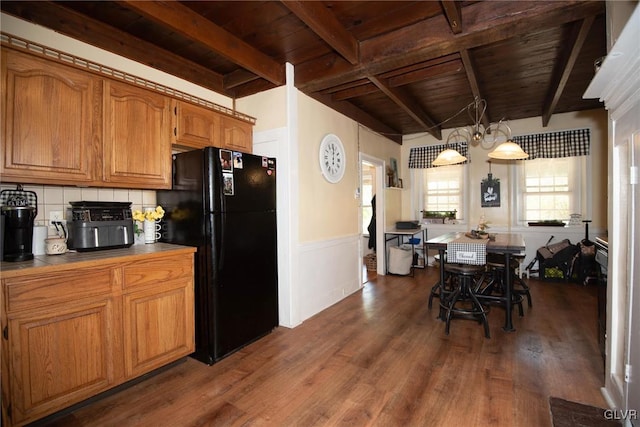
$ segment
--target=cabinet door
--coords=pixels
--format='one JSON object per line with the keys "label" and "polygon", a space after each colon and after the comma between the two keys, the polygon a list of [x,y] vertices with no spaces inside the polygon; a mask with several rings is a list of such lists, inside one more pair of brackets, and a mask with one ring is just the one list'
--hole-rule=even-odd
{"label": "cabinet door", "polygon": [[14,424],[36,419],[83,400],[111,387],[121,380],[122,375],[114,361],[121,361],[120,340],[116,332],[121,330],[120,322],[121,312],[117,303],[112,298],[103,298],[70,307],[29,312],[9,317],[8,322],[12,388],[11,386],[12,418]]}
{"label": "cabinet door", "polygon": [[78,185],[90,185],[94,180],[94,158],[99,148],[99,128],[101,88],[98,80],[90,74],[76,70],[70,67],[22,53],[3,49],[2,54],[2,108],[5,116],[2,122],[2,146],[0,152],[0,174],[3,180],[17,182]]}
{"label": "cabinet door", "polygon": [[228,149],[248,153],[252,153],[252,124],[227,116],[223,116],[221,119],[221,146]]}
{"label": "cabinet door", "polygon": [[106,79],[104,83],[104,150],[103,180],[112,187],[124,187],[158,189],[168,189],[171,185],[171,118],[170,99],[163,95],[136,86]]}
{"label": "cabinet door", "polygon": [[132,378],[145,373],[190,354],[195,350],[194,325],[194,310],[193,277],[167,282],[159,283],[142,291],[133,292],[124,296],[123,310],[124,314],[124,338],[125,372],[126,378]]}
{"label": "cabinet door", "polygon": [[201,148],[209,146],[220,147],[220,117],[218,113],[206,108],[192,104],[180,101],[174,101],[174,106],[173,110],[175,123],[174,128],[175,145],[193,148]]}

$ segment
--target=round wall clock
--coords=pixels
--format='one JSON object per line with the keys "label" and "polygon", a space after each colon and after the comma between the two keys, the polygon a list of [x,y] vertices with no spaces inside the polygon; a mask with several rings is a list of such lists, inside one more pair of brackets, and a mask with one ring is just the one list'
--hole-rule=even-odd
{"label": "round wall clock", "polygon": [[323,139],[320,145],[319,156],[320,168],[325,179],[331,183],[336,183],[340,181],[344,175],[346,164],[346,158],[343,145],[340,139],[335,134],[328,134]]}

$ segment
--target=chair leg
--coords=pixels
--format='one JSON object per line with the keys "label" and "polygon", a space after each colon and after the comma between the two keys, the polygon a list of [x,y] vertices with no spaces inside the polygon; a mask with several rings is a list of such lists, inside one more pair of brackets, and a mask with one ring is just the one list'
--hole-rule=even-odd
{"label": "chair leg", "polygon": [[470,292],[470,296],[472,300],[474,305],[477,307],[479,311],[479,315],[481,316],[486,338],[490,338],[490,333],[489,326],[486,314],[486,311],[476,296],[473,292]]}

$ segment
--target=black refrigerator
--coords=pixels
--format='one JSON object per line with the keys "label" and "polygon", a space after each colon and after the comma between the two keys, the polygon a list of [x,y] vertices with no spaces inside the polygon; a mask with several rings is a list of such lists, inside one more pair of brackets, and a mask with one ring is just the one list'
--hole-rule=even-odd
{"label": "black refrigerator", "polygon": [[197,247],[195,267],[195,332],[196,349],[193,357],[208,364],[212,364],[246,345],[271,332],[278,324],[276,204],[276,159],[210,147],[201,149],[173,155],[172,190],[157,191],[157,203],[165,209],[160,241]]}

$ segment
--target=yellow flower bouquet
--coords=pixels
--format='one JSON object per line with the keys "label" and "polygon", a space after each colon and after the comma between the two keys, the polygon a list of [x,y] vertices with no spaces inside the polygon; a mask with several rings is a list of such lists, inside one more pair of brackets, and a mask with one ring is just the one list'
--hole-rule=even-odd
{"label": "yellow flower bouquet", "polygon": [[163,218],[165,213],[164,209],[160,206],[158,206],[154,209],[147,208],[144,212],[140,210],[133,210],[132,216],[134,220],[142,222],[146,220],[155,221]]}
{"label": "yellow flower bouquet", "polygon": [[163,218],[165,213],[164,209],[160,206],[157,206],[155,209],[151,208],[147,208],[143,211],[139,210],[133,210],[132,215],[133,220],[136,221],[134,225],[134,230],[135,234],[139,236],[143,233],[143,229],[138,225],[138,222],[151,221],[155,221],[159,220]]}

